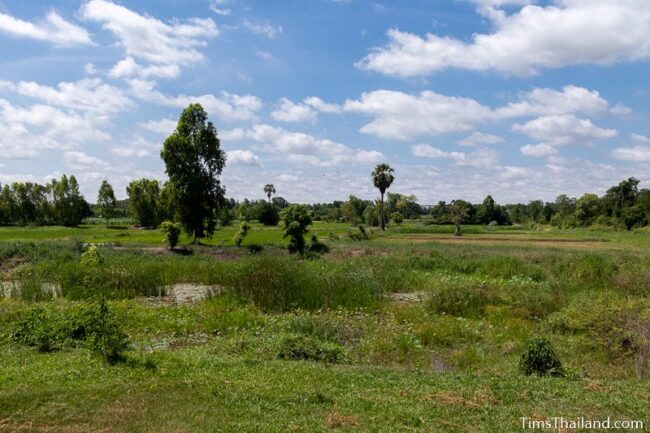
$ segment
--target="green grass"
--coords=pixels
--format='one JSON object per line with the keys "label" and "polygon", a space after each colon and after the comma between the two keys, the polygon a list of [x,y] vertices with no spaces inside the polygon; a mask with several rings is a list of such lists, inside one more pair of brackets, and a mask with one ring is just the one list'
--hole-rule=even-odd
{"label": "green grass", "polygon": [[[117,432],[238,431],[487,432],[520,430],[520,417],[610,418],[650,421],[647,402],[650,391],[650,238],[647,232],[468,227],[462,242],[440,242],[450,228],[408,223],[365,241],[351,241],[345,234],[355,229],[341,224],[320,224],[313,228],[333,250],[322,258],[310,260],[287,256],[279,229],[255,226],[246,242],[265,244],[261,256],[228,245],[195,247],[189,256],[146,247],[162,244],[158,231],[118,230],[97,226],[79,229],[47,228],[0,228],[0,264],[4,280],[18,281],[27,292],[23,298],[0,299],[0,431],[112,431]],[[130,341],[126,362],[111,367],[81,344],[61,344],[48,354],[9,338],[23,316],[36,308],[45,309],[56,330],[101,292],[113,299],[107,304]],[[533,337],[548,338],[567,372],[564,378],[525,377],[517,367],[522,354]],[[144,298],[173,283],[220,285],[226,292],[195,304],[177,305]],[[99,268],[86,269],[79,262],[84,242],[125,232],[123,243],[99,247],[103,262]],[[43,295],[42,283],[59,284],[65,296],[57,299]],[[32,233],[32,239],[10,240],[24,232]],[[493,237],[516,238],[518,242],[493,241]],[[537,239],[564,241],[560,247]],[[585,242],[574,248],[566,240]],[[423,235],[426,242],[408,242]]]}

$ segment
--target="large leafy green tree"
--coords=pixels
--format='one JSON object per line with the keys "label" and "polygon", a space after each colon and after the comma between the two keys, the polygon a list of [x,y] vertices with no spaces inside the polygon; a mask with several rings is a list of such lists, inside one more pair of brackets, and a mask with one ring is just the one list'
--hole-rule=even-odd
{"label": "large leafy green tree", "polygon": [[73,227],[78,225],[82,222],[83,218],[89,215],[89,206],[83,197],[80,192],[78,182],[73,174],[68,178],[64,173],[59,181],[53,179],[50,185],[55,218],[60,224]]}
{"label": "large leafy green tree", "polygon": [[128,208],[137,225],[144,227],[156,227],[161,223],[162,219],[161,204],[161,189],[159,181],[156,180],[143,178],[138,180],[131,181],[126,189],[128,197]]}
{"label": "large leafy green tree", "polygon": [[450,210],[451,215],[455,228],[454,236],[461,236],[461,225],[464,221],[469,215],[471,205],[467,202],[462,200],[455,200],[451,203]]}
{"label": "large leafy green tree", "polygon": [[394,169],[389,166],[390,165],[384,163],[377,165],[371,175],[373,182],[374,186],[380,190],[381,196],[381,205],[380,209],[381,213],[381,226],[382,230],[385,230],[384,201],[384,195],[387,189],[390,187],[394,180],[394,176],[393,175]]}
{"label": "large leafy green tree", "polygon": [[221,148],[216,129],[208,119],[206,112],[200,104],[190,104],[181,114],[176,129],[164,142],[161,155],[166,167],[166,172],[175,191],[175,200],[178,207],[181,225],[197,244],[199,239],[212,236],[215,230],[219,208],[223,204],[225,191],[221,184],[219,177],[225,165],[225,155]]}
{"label": "large leafy green tree", "polygon": [[117,203],[114,192],[113,188],[107,180],[103,180],[98,191],[97,204],[98,209],[101,215],[105,219],[107,227],[110,218],[114,218],[116,213]]}
{"label": "large leafy green tree", "polygon": [[346,222],[354,225],[363,222],[363,215],[366,208],[372,204],[370,201],[365,201],[353,195],[350,195],[348,201],[344,202],[341,206],[341,213]]}

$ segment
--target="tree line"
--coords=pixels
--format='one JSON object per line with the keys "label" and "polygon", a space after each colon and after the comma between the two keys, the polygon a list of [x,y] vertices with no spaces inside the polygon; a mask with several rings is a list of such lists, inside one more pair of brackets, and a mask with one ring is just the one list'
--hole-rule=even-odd
{"label": "tree line", "polygon": [[266,184],[262,190],[267,199],[237,201],[227,197],[219,178],[226,162],[225,154],[221,148],[216,129],[199,104],[190,104],[181,114],[175,131],[164,141],[161,156],[165,164],[168,180],[164,182],[146,178],[134,180],[126,187],[127,200],[116,200],[113,188],[105,179],[100,186],[95,204],[89,204],[82,195],[74,175],[64,175],[44,185],[32,182],[15,182],[0,186],[0,225],[53,225],[78,226],[85,218],[93,216],[105,219],[107,226],[111,218],[130,216],[139,227],[158,228],[164,221],[177,222],[195,241],[212,235],[218,226],[228,226],[234,221],[246,222],[255,220],[270,226],[291,224],[283,217],[299,214],[304,222],[304,212],[309,212],[311,220],[365,224],[384,228],[387,223],[399,224],[406,219],[421,219],[428,224],[455,224],[459,234],[461,224],[507,225],[514,224],[548,224],[564,228],[598,226],[630,229],[650,224],[650,189],[639,189],[639,180],[631,177],[608,189],[605,195],[585,194],[578,198],[561,195],[553,202],[538,200],[525,203],[499,205],[489,194],[481,203],[475,204],[459,199],[449,202],[441,201],[432,206],[421,206],[414,195],[387,192],[395,179],[393,170],[388,164],[379,164],[371,174],[371,180],[380,193],[380,200],[365,200],[350,194],[347,200],[303,205],[298,212],[284,197],[274,196],[277,192],[273,184]]}

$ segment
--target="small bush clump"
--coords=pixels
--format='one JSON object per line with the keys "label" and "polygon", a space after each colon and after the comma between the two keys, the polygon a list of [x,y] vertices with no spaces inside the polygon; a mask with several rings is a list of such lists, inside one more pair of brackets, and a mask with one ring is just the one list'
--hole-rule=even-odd
{"label": "small bush clump", "polygon": [[527,376],[533,375],[542,376],[552,376],[556,377],[565,375],[560,359],[552,347],[548,340],[541,338],[537,338],[532,340],[520,359],[519,366],[520,370]]}
{"label": "small bush clump", "polygon": [[14,323],[11,338],[14,342],[36,348],[41,352],[49,352],[69,347],[77,347],[86,346],[93,352],[104,358],[108,363],[113,364],[125,360],[124,352],[128,347],[128,339],[105,302],[101,300],[94,303],[86,304],[65,310],[39,307],[30,308],[19,313]]}
{"label": "small bush clump", "polygon": [[316,234],[312,234],[310,242],[307,248],[307,251],[310,252],[319,254],[323,254],[329,252],[329,247],[324,243],[319,240]]}
{"label": "small bush clump", "polygon": [[342,346],[336,343],[321,341],[317,339],[303,335],[288,335],[281,340],[278,355],[279,359],[294,360],[306,360],[317,361],[336,364],[345,363],[347,359],[346,351]]}
{"label": "small bush clump", "polygon": [[167,243],[172,250],[177,246],[179,241],[181,232],[181,228],[180,224],[169,221],[164,221],[160,227],[165,235],[165,239]]}

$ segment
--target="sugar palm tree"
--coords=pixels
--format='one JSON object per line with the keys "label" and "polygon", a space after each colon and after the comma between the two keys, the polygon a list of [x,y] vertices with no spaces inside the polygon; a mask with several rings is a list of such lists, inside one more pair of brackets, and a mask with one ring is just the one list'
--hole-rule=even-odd
{"label": "sugar palm tree", "polygon": [[393,175],[394,169],[387,164],[383,163],[376,166],[375,170],[372,172],[371,176],[375,187],[378,188],[381,194],[381,226],[382,230],[385,230],[384,205],[384,195],[387,189],[390,187],[394,180],[394,176]]}
{"label": "sugar palm tree", "polygon": [[268,198],[270,204],[271,200],[271,196],[276,193],[276,191],[273,184],[266,184],[264,187],[264,191]]}

